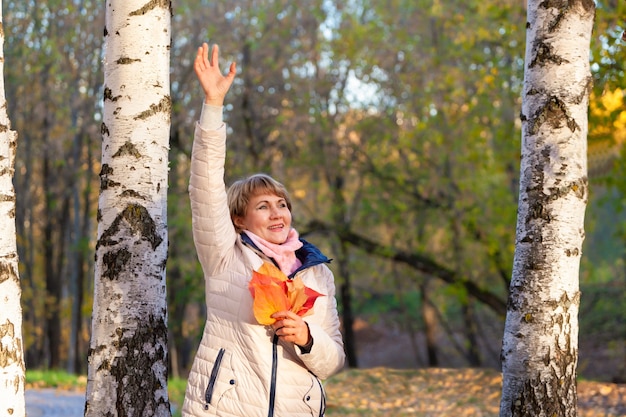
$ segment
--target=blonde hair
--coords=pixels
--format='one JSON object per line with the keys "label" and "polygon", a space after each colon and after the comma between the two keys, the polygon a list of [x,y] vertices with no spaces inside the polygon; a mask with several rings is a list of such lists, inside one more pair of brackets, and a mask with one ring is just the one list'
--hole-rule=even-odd
{"label": "blonde hair", "polygon": [[235,220],[238,217],[245,217],[250,199],[255,196],[262,194],[272,194],[284,199],[290,212],[292,209],[291,199],[284,185],[265,173],[258,173],[237,181],[230,186],[227,191],[228,204],[230,212],[231,219],[238,233],[242,231],[240,227],[236,225]]}

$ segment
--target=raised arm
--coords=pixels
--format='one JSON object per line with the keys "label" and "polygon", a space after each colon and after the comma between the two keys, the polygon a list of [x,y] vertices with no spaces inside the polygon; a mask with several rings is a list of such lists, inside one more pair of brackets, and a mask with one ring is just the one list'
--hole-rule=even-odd
{"label": "raised arm", "polygon": [[226,129],[222,121],[222,108],[225,96],[233,82],[236,69],[235,63],[231,63],[229,73],[225,76],[220,72],[218,62],[218,46],[214,46],[209,61],[208,54],[209,46],[205,43],[198,50],[194,64],[194,68],[203,90],[205,97],[203,108],[202,123],[196,123],[192,153],[189,189],[191,203],[193,235],[199,259],[206,274],[213,275],[220,264],[219,260],[224,257],[227,251],[231,250],[236,239],[236,233],[231,221],[227,201],[224,180],[224,167],[226,148]]}

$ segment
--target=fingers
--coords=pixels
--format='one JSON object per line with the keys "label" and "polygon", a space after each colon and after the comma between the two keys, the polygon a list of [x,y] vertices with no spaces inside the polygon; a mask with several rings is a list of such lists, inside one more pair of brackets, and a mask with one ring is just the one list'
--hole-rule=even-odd
{"label": "fingers", "polygon": [[210,63],[211,66],[215,66],[219,65],[219,48],[217,44],[213,44],[211,52]]}
{"label": "fingers", "polygon": [[194,66],[196,70],[203,71],[208,67],[208,62],[207,57],[208,51],[208,47],[207,43],[203,43],[202,46],[198,47],[197,54],[194,62]]}
{"label": "fingers", "polygon": [[285,341],[303,345],[308,341],[308,327],[303,319],[296,314],[290,311],[282,311],[273,314],[272,317],[278,319],[272,326],[275,332],[275,334]]}
{"label": "fingers", "polygon": [[[217,44],[213,44],[209,52],[209,46],[206,42],[201,45],[203,46],[198,47],[197,53],[194,65],[197,69],[203,71],[211,67],[217,67],[219,70],[219,47]],[[229,71],[226,77],[234,79],[236,72],[236,62],[231,62],[229,67]]]}
{"label": "fingers", "polygon": [[[302,321],[302,318],[296,314],[288,310],[283,310],[285,311],[280,311],[275,313],[271,315],[271,317],[276,319],[278,324],[278,322],[279,322],[283,323],[285,320],[298,321],[298,320]],[[279,327],[285,325],[283,324],[279,324]]]}
{"label": "fingers", "polygon": [[229,72],[227,76],[230,78],[234,78],[236,74],[236,63],[234,62],[230,63]]}

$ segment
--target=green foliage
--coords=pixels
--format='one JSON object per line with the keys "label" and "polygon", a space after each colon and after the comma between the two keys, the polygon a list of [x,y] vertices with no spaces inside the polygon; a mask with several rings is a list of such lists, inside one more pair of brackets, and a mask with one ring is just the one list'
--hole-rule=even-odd
{"label": "green foliage", "polygon": [[173,410],[172,417],[181,417],[181,409],[183,404],[184,398],[187,382],[187,380],[178,378],[168,380],[168,393],[171,405]]}
{"label": "green foliage", "polygon": [[63,389],[85,389],[87,384],[87,377],[73,374],[59,370],[31,370],[27,369],[25,377],[27,386],[40,387],[51,387]]}
{"label": "green foliage", "polygon": [[405,310],[419,317],[418,313],[420,308],[420,294],[416,291],[410,291],[402,294],[394,293],[373,293],[365,292],[355,296],[353,308],[356,314],[375,319],[380,316],[387,316],[393,312],[397,313]]}
{"label": "green foliage", "polygon": [[592,335],[599,341],[616,341],[621,339],[626,336],[626,321],[624,317],[624,311],[626,311],[626,285],[613,280],[612,282],[606,282],[602,284],[593,284],[583,285],[581,288],[583,295],[581,299],[580,314],[580,333],[588,337]]}

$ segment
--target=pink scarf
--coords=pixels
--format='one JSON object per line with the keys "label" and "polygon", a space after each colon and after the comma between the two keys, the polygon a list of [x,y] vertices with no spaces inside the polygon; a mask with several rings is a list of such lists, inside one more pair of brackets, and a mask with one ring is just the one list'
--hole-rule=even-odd
{"label": "pink scarf", "polygon": [[258,236],[247,230],[243,230],[261,251],[267,256],[273,259],[278,265],[282,272],[288,276],[299,268],[302,264],[296,256],[295,251],[303,246],[303,244],[299,239],[299,234],[293,227],[289,233],[286,241],[281,244],[274,244]]}

